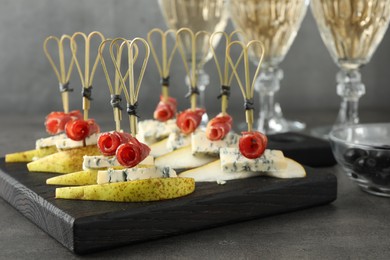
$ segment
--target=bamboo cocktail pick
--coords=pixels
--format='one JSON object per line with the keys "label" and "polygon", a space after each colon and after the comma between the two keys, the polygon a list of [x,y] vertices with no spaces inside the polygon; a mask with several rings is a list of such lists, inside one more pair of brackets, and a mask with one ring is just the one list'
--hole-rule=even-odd
{"label": "bamboo cocktail pick", "polygon": [[[67,35],[63,35],[59,38],[54,36],[50,36],[46,38],[43,44],[43,49],[46,56],[50,63],[57,78],[59,82],[59,89],[61,93],[63,108],[64,112],[67,113],[69,112],[69,92],[73,90],[69,88],[69,82],[72,71],[74,64],[74,59],[72,54],[69,65],[66,69],[66,60],[64,50],[64,43],[67,39],[71,45],[71,36]],[[58,53],[59,69],[53,60],[53,56],[50,53],[48,49],[48,43],[52,41],[56,42],[58,49]],[[75,51],[78,49],[74,46]]]}
{"label": "bamboo cocktail pick", "polygon": [[[254,108],[253,105],[253,101],[254,89],[255,81],[260,71],[261,66],[264,55],[264,47],[263,43],[257,40],[251,40],[246,45],[240,41],[235,41],[230,43],[227,48],[226,53],[227,58],[230,65],[234,74],[241,91],[244,98],[244,104],[246,115],[246,121],[248,128],[248,132],[253,132],[253,123],[254,119],[253,112]],[[236,46],[242,49],[240,57],[243,54],[244,78],[242,81],[240,78],[240,76],[237,71],[237,67],[238,63],[234,63],[230,55],[230,52],[233,46]],[[250,48],[256,47],[256,44],[260,49],[261,54],[259,59],[258,64],[252,79],[250,77],[250,65],[248,52]]]}
{"label": "bamboo cocktail pick", "polygon": [[[96,36],[100,40],[99,44],[105,40],[105,38],[102,33],[95,31],[87,35],[85,33],[79,32],[74,33],[71,38],[71,43],[72,41],[71,48],[72,52],[74,61],[79,74],[82,86],[83,106],[84,120],[88,120],[88,113],[90,108],[90,104],[92,91],[92,85],[95,73],[99,60],[98,50],[95,56],[91,55],[91,40]],[[76,40],[77,37],[82,37],[84,41],[85,48],[84,63],[84,72],[83,72],[78,59],[77,54],[77,50],[75,47],[77,43]],[[93,61],[92,68],[90,67],[91,56]]]}
{"label": "bamboo cocktail pick", "polygon": [[[111,97],[110,103],[113,109],[114,119],[116,125],[115,129],[118,133],[121,129],[121,125],[120,123],[122,119],[122,108],[120,104],[121,100],[122,100],[121,95],[123,87],[121,85],[120,74],[116,68],[114,64],[112,64],[114,77],[111,81],[111,77],[105,61],[103,53],[105,48],[108,43],[112,42],[112,39],[106,39],[100,44],[99,49],[99,58],[104,72]],[[123,49],[126,45],[124,41],[120,46],[117,42],[111,46],[111,47],[116,58],[115,61],[120,72],[121,70],[121,61]],[[136,45],[135,52],[134,60],[136,60],[138,55],[138,49]],[[128,70],[124,77],[124,81],[126,81],[129,75]]]}
{"label": "bamboo cocktail pick", "polygon": [[[197,48],[197,43],[199,39],[203,39],[200,37],[205,37],[210,38],[210,33],[206,31],[199,31],[195,33],[189,28],[180,28],[176,33],[176,40],[179,52],[181,55],[185,69],[190,81],[190,90],[186,97],[190,97],[191,106],[191,110],[195,111],[197,104],[197,95],[199,94],[199,90],[197,86],[198,77],[197,72],[198,67],[202,67],[205,62],[208,52],[204,51],[202,56],[198,59]],[[189,60],[184,50],[185,44],[190,48],[189,51],[190,58]]]}
{"label": "bamboo cocktail pick", "polygon": [[[231,73],[229,64],[226,51],[228,46],[232,41],[232,38],[240,33],[240,31],[234,31],[228,35],[225,31],[220,31],[218,32],[214,32],[210,37],[210,46],[211,50],[215,63],[220,82],[221,90],[220,94],[217,98],[221,98],[221,113],[223,116],[227,114],[228,101],[230,94],[230,90],[231,84],[234,74],[235,73]],[[225,41],[225,46],[226,46],[224,54],[223,65],[223,72],[221,68],[222,66],[219,60],[212,43],[215,39],[215,37],[222,37]],[[240,62],[242,58],[243,52],[241,54],[237,60],[234,66],[234,70]]]}
{"label": "bamboo cocktail pick", "polygon": [[[177,48],[176,42],[170,50],[167,43],[167,39],[169,36],[169,34],[173,34],[176,32],[172,29],[165,31],[165,32],[158,28],[155,28],[150,31],[147,36],[147,40],[149,44],[152,56],[156,64],[159,73],[161,78],[162,90],[162,97],[164,102],[167,102],[169,97],[169,83],[170,69],[173,58]],[[159,35],[161,40],[161,57],[158,56],[156,50],[155,46],[152,40],[153,35]]]}
{"label": "bamboo cocktail pick", "polygon": [[[121,87],[127,102],[127,112],[129,116],[130,126],[130,133],[135,137],[137,133],[137,122],[138,114],[137,116],[138,97],[141,84],[146,68],[147,64],[150,54],[150,49],[147,41],[142,38],[137,37],[132,40],[128,40],[123,38],[117,38],[113,40],[110,45],[110,55],[119,77]],[[114,50],[114,46],[116,46],[117,42],[121,42],[121,45],[124,45],[123,49],[127,50],[127,58],[126,60],[127,66],[125,75],[122,74],[121,69],[118,65],[117,55],[115,55]],[[142,60],[142,65],[137,80],[135,80],[134,65],[137,60]],[[140,57],[140,53],[143,48],[145,50],[144,56]],[[126,84],[126,74],[128,74],[127,81],[128,79],[128,84]],[[142,49],[136,44],[144,45]],[[123,56],[123,51],[121,53]]]}

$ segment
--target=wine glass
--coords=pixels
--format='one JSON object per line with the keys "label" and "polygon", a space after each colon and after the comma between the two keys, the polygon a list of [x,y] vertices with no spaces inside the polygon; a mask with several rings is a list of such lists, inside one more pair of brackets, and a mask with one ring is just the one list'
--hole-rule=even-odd
{"label": "wine glass", "polygon": [[[368,63],[383,37],[389,24],[390,16],[390,0],[312,0],[311,5],[311,9],[321,35],[322,39],[335,62],[340,69],[336,77],[337,81],[337,93],[342,99],[339,113],[333,128],[344,125],[356,124],[359,122],[358,111],[358,103],[361,96],[365,94],[365,87],[361,80],[361,75],[358,69]],[[331,129],[324,127],[313,130],[313,134],[321,136],[326,136]]]}
{"label": "wine glass", "polygon": [[[159,4],[166,23],[169,28],[176,31],[185,27],[190,29],[195,33],[202,31],[208,31],[210,34],[216,31],[224,31],[228,21],[228,13],[225,7],[227,2],[224,0],[159,0]],[[206,62],[212,58],[212,54],[209,45],[209,39],[206,37],[198,37],[196,44],[197,48],[196,51],[197,67],[195,72],[197,79],[197,86],[199,90],[199,106],[205,108],[205,89],[209,82],[209,75],[204,71],[203,67]],[[190,40],[184,40],[184,51],[186,54],[189,63],[191,63],[191,51]],[[214,37],[212,44],[215,48],[218,45],[220,37]],[[207,113],[205,113],[202,118],[202,124],[207,123],[208,119]],[[190,81],[187,74],[185,82],[190,88]]]}
{"label": "wine glass", "polygon": [[[261,71],[255,86],[260,95],[260,110],[257,128],[260,131],[269,134],[291,131],[297,131],[305,129],[305,124],[297,121],[291,121],[284,118],[279,104],[275,104],[274,99],[274,95],[280,88],[280,81],[283,77],[283,72],[278,66],[283,60],[296,36],[307,10],[309,0],[231,0],[228,9],[235,28],[243,32],[242,41],[259,40],[265,45],[265,54]],[[249,51],[253,61],[257,61],[260,54],[260,50],[254,48]]]}

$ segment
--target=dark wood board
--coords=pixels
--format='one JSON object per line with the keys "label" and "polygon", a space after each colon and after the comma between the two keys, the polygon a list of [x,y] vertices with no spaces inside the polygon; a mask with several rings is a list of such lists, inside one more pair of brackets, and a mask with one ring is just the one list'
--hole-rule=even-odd
{"label": "dark wood board", "polygon": [[257,177],[249,179],[230,181],[223,185],[219,185],[215,183],[197,183],[195,192],[185,197],[166,201],[143,203],[122,203],[87,201],[63,200],[53,198],[56,186],[49,186],[45,184],[45,180],[54,175],[49,173],[28,173],[25,163],[6,163],[2,157],[0,163],[0,196],[30,220],[70,250],[79,254],[89,253],[130,244],[189,232],[292,211],[329,203],[335,200],[337,196],[337,180],[334,175],[322,169],[315,169],[306,167],[307,177],[298,179],[279,179],[264,177]]}
{"label": "dark wood board", "polygon": [[294,159],[302,164],[307,165],[313,167],[329,167],[334,165],[337,163],[333,155],[329,141],[301,133],[293,132],[284,133],[268,135],[268,143],[267,148],[272,149],[277,149],[282,150],[285,156]]}

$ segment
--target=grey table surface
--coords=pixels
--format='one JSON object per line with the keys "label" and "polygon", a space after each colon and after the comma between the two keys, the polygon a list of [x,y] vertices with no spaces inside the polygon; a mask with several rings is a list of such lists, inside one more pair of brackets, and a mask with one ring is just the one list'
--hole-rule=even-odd
{"label": "grey table surface", "polygon": [[[331,204],[294,212],[191,233],[128,246],[84,256],[78,256],[69,251],[22,215],[5,201],[0,198],[0,259],[67,259],[90,258],[115,259],[270,259],[390,259],[390,199],[369,195],[362,191],[344,175],[339,166],[329,168],[338,178],[338,199]],[[14,115],[3,112],[0,116],[0,155],[33,147],[35,139],[44,135],[42,120],[43,116]],[[335,113],[324,113],[306,112],[292,114],[296,118],[307,122],[309,128],[331,122]],[[362,121],[390,121],[387,113],[373,111],[362,114]],[[103,120],[102,125],[109,125],[110,120]]]}

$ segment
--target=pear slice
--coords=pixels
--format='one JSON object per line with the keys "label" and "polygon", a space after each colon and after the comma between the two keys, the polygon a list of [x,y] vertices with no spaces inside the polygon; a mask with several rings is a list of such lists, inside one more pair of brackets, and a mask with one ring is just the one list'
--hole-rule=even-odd
{"label": "pear slice", "polygon": [[265,174],[270,177],[281,178],[301,178],[306,176],[306,172],[303,166],[299,163],[289,158],[285,158],[287,162],[287,168],[283,170],[275,171],[270,171]]}
{"label": "pear slice", "polygon": [[57,146],[50,146],[48,147],[42,148],[13,153],[7,154],[6,154],[5,158],[5,162],[30,162],[34,160],[32,159],[38,159],[57,152],[58,151],[56,147]]}
{"label": "pear slice", "polygon": [[97,182],[97,178],[98,170],[86,170],[84,171],[79,171],[71,173],[65,174],[50,178],[46,180],[46,184],[53,185],[70,185],[74,186],[89,185],[96,184]]}
{"label": "pear slice", "polygon": [[80,171],[82,171],[83,157],[85,155],[97,155],[101,154],[100,150],[98,149],[97,145],[92,145],[83,147],[65,150],[49,155],[27,164],[28,170],[31,172],[41,172],[64,173],[70,173]]}
{"label": "pear slice", "polygon": [[56,190],[56,198],[61,199],[90,200],[124,202],[138,202],[157,201],[181,197],[192,193],[195,189],[195,183],[193,178],[180,178],[176,177],[174,178],[154,178],[130,181],[128,182],[122,182],[102,184],[82,186],[58,188]]}
{"label": "pear slice", "polygon": [[192,152],[191,145],[189,145],[178,149],[155,159],[155,167],[170,167],[178,171],[183,170],[187,170],[193,168],[199,167],[206,164],[211,162],[217,159],[217,158],[204,155],[193,155]]}
{"label": "pear slice", "polygon": [[172,151],[172,150],[167,147],[168,138],[166,138],[153,144],[149,146],[151,150],[150,155],[151,155],[156,158],[157,157],[161,156],[168,153]]}
{"label": "pear slice", "polygon": [[305,177],[306,175],[305,169],[297,162],[289,158],[285,158],[287,165],[287,167],[281,170],[275,171],[263,172],[259,171],[255,172],[246,171],[236,172],[223,172],[221,166],[220,160],[215,161],[200,167],[183,172],[178,177],[185,177],[194,178],[196,182],[216,182],[247,178],[259,176],[267,176],[279,178],[298,178]]}

